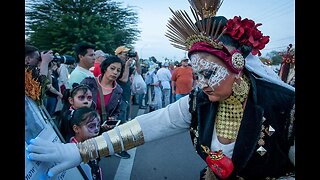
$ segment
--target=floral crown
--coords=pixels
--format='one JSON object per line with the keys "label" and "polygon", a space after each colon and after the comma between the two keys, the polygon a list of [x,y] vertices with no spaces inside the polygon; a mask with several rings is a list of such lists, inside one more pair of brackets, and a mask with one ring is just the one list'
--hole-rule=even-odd
{"label": "floral crown", "polygon": [[225,34],[229,34],[233,39],[238,41],[240,45],[241,46],[245,45],[251,47],[252,49],[251,53],[254,55],[258,54],[260,57],[261,55],[260,49],[261,51],[269,41],[269,36],[263,36],[263,35],[260,30],[257,29],[258,26],[263,25],[260,23],[255,24],[255,22],[254,21],[247,18],[246,18],[242,20],[240,16],[236,16],[232,19],[229,19],[224,27],[225,33]]}

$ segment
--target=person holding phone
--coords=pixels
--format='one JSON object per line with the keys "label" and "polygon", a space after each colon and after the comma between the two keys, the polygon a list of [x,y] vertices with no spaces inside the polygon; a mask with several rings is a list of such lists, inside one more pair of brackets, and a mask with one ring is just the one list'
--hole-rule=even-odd
{"label": "person holding phone", "polygon": [[81,81],[81,84],[87,85],[91,87],[93,98],[93,100],[97,105],[96,109],[100,115],[102,119],[102,123],[103,125],[101,129],[101,133],[110,129],[111,127],[108,126],[108,124],[113,122],[105,122],[108,121],[117,121],[120,111],[120,104],[122,100],[122,95],[123,91],[119,84],[115,81],[121,76],[123,72],[122,63],[121,59],[116,56],[109,56],[100,64],[101,74],[96,77],[88,77]]}

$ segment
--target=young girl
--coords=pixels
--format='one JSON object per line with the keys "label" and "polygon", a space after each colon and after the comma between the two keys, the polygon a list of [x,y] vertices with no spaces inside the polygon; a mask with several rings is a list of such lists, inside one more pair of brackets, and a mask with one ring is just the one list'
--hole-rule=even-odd
{"label": "young girl", "polygon": [[70,115],[72,111],[77,109],[81,107],[90,107],[94,109],[95,109],[95,104],[92,99],[92,92],[90,87],[86,85],[82,84],[81,85],[77,84],[74,84],[74,87],[70,90],[67,89],[64,94],[64,99],[63,97],[64,105],[57,120],[59,129],[60,129],[61,134],[67,143],[70,139],[72,135],[73,129],[68,126],[68,122],[70,119]]}
{"label": "young girl", "polygon": [[[80,107],[75,110],[71,110],[70,117],[68,125],[72,128],[72,137],[70,138],[70,142],[75,143],[83,142],[84,141],[93,137],[95,137],[99,134],[100,128],[100,121],[101,123],[100,117],[96,110],[88,107]],[[99,158],[95,160],[93,160],[88,162],[88,164],[81,164],[81,165],[83,169],[86,173],[89,179],[96,180],[101,180],[102,178],[102,172],[100,166],[99,168],[99,163],[100,159]]]}

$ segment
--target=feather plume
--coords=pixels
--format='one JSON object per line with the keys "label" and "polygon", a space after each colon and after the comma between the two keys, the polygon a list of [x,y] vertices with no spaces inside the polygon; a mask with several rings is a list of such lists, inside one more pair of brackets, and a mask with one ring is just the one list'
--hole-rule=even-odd
{"label": "feather plume", "polygon": [[220,7],[223,2],[223,0],[188,0],[193,9],[195,9],[197,14],[204,18],[207,18],[215,16]]}
{"label": "feather plume", "polygon": [[207,42],[211,44],[215,47],[221,49],[222,45],[215,41],[224,33],[221,33],[218,37],[218,33],[221,27],[221,22],[218,23],[218,27],[215,27],[217,23],[210,18],[206,18],[203,14],[198,14],[196,10],[192,7],[190,7],[193,17],[196,23],[195,24],[186,11],[180,10],[175,11],[169,8],[173,15],[168,21],[167,25],[168,29],[165,35],[169,40],[174,47],[184,50],[190,49],[193,43],[203,41]]}

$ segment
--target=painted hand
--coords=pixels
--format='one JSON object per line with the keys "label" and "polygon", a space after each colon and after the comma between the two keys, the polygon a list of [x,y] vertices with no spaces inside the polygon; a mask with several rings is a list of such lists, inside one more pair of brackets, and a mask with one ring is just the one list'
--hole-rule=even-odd
{"label": "painted hand", "polygon": [[76,145],[75,143],[69,143],[65,144],[61,143],[54,143],[37,137],[37,138],[30,140],[30,144],[29,144],[26,149],[30,154],[26,157],[30,160],[46,162],[53,162],[56,164],[48,171],[47,176],[52,177],[60,173],[65,170],[78,166],[81,162],[82,161],[79,150]]}

